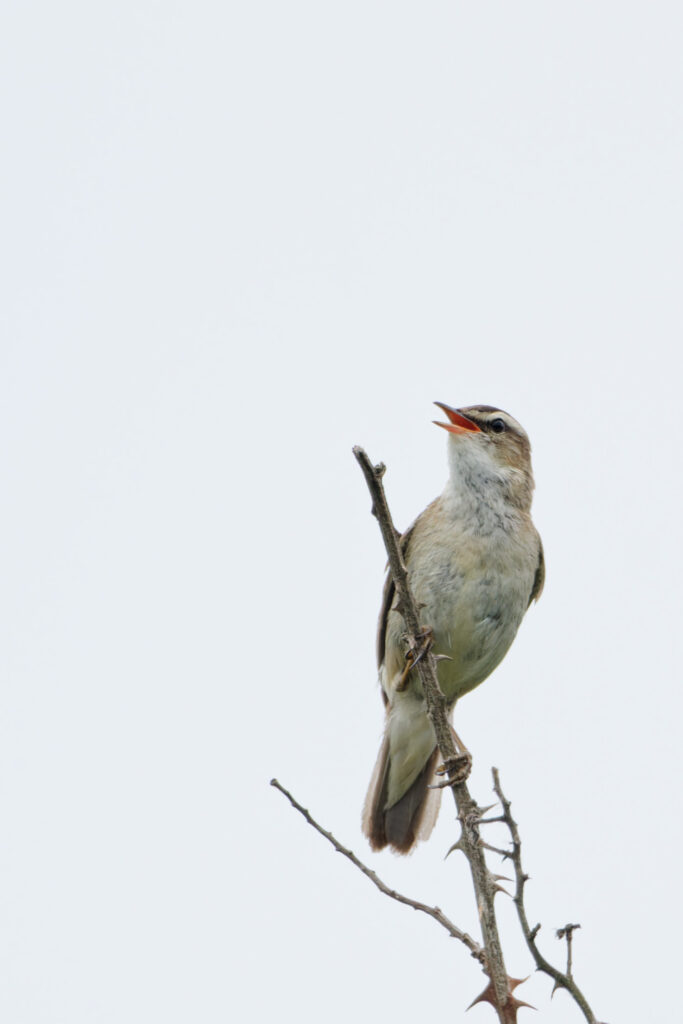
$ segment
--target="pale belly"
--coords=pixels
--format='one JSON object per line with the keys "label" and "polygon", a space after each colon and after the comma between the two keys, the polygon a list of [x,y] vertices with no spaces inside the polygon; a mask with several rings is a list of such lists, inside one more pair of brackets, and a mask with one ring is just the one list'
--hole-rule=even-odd
{"label": "pale belly", "polygon": [[[439,661],[437,670],[440,686],[449,702],[453,702],[485,680],[503,659],[514,639],[529,602],[536,565],[526,552],[509,546],[504,558],[496,558],[496,550],[491,551],[489,537],[487,557],[482,558],[480,553],[466,565],[456,563],[452,548],[444,549],[442,559],[435,559],[433,573],[411,580],[422,623],[431,626],[434,632],[434,653],[446,655],[449,660]],[[401,637],[404,627],[402,618],[392,610],[388,621],[385,669],[383,683],[390,700],[404,666]],[[418,672],[412,672],[409,687],[414,693],[420,690]]]}
{"label": "pale belly", "polygon": [[484,681],[503,659],[514,639],[524,614],[530,588],[524,598],[518,585],[503,586],[489,580],[471,583],[464,587],[455,604],[449,607],[442,601],[437,601],[431,609],[427,606],[424,620],[434,622],[434,653],[447,655],[450,660],[439,661],[437,671],[441,689],[449,701],[454,701]]}

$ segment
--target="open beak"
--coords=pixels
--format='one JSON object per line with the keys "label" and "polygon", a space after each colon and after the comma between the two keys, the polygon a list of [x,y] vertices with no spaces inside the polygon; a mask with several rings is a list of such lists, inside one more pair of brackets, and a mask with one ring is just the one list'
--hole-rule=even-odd
{"label": "open beak", "polygon": [[437,425],[452,433],[457,434],[480,432],[480,428],[474,423],[457,410],[440,402],[434,402],[438,407],[442,409],[448,418],[449,423],[445,423],[438,421],[432,421]]}

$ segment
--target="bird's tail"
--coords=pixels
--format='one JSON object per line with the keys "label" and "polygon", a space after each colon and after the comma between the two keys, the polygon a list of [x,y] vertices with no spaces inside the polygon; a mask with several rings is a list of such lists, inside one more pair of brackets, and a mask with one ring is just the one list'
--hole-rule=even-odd
{"label": "bird's tail", "polygon": [[363,830],[373,849],[380,850],[389,844],[398,853],[410,853],[418,841],[428,838],[435,824],[440,802],[440,791],[427,788],[433,780],[439,754],[432,726],[425,712],[423,701],[412,696],[395,694],[395,703],[389,710],[384,737],[370,783],[363,811]]}

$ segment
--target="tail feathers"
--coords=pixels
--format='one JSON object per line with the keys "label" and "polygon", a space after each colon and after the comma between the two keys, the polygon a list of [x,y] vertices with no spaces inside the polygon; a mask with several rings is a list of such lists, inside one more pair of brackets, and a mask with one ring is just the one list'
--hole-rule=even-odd
{"label": "tail feathers", "polygon": [[433,750],[424,766],[406,792],[390,808],[386,807],[388,787],[389,765],[389,739],[385,737],[376,764],[366,800],[363,815],[363,830],[374,850],[380,850],[389,845],[397,852],[405,854],[411,852],[418,841],[428,838],[434,826],[440,805],[440,790],[429,790],[429,785],[433,778],[438,759],[438,749]]}
{"label": "tail feathers", "polygon": [[409,853],[418,841],[428,838],[434,826],[440,803],[440,790],[429,790],[428,787],[433,779],[439,753],[437,748],[432,754],[416,780],[400,800],[384,813],[386,842],[396,851],[402,853]]}

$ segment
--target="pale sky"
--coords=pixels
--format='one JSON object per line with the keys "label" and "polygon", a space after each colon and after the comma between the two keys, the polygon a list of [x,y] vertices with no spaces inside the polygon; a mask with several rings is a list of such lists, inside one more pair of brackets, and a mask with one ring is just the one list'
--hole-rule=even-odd
{"label": "pale sky", "polygon": [[[533,514],[546,546],[547,585],[502,666],[457,707],[455,725],[473,754],[472,794],[490,803],[490,766],[497,765],[523,834],[529,918],[542,922],[541,950],[562,965],[554,928],[576,921],[574,973],[601,1021],[670,1020],[679,963],[681,812],[681,360],[683,9],[672,3],[425,2],[76,3],[5,3],[0,21],[3,114],[0,471],[3,482],[0,763],[0,1017],[11,1024],[215,1024],[219,1022],[494,1021],[490,1007],[465,1008],[486,983],[475,962],[433,922],[382,897],[267,785],[272,775],[397,890],[440,906],[459,926],[479,934],[465,860],[443,855],[458,835],[449,801],[429,842],[408,859],[368,851],[359,815],[383,727],[373,648],[385,556],[352,445],[387,463],[385,483],[397,526],[405,528],[446,483],[446,436],[432,425],[434,402],[500,405],[523,423],[532,440],[537,488]],[[508,900],[498,897],[507,965],[515,977],[533,976],[517,993],[541,1012],[520,1011],[520,1020],[572,1024],[583,1019],[568,997],[534,972]]]}

